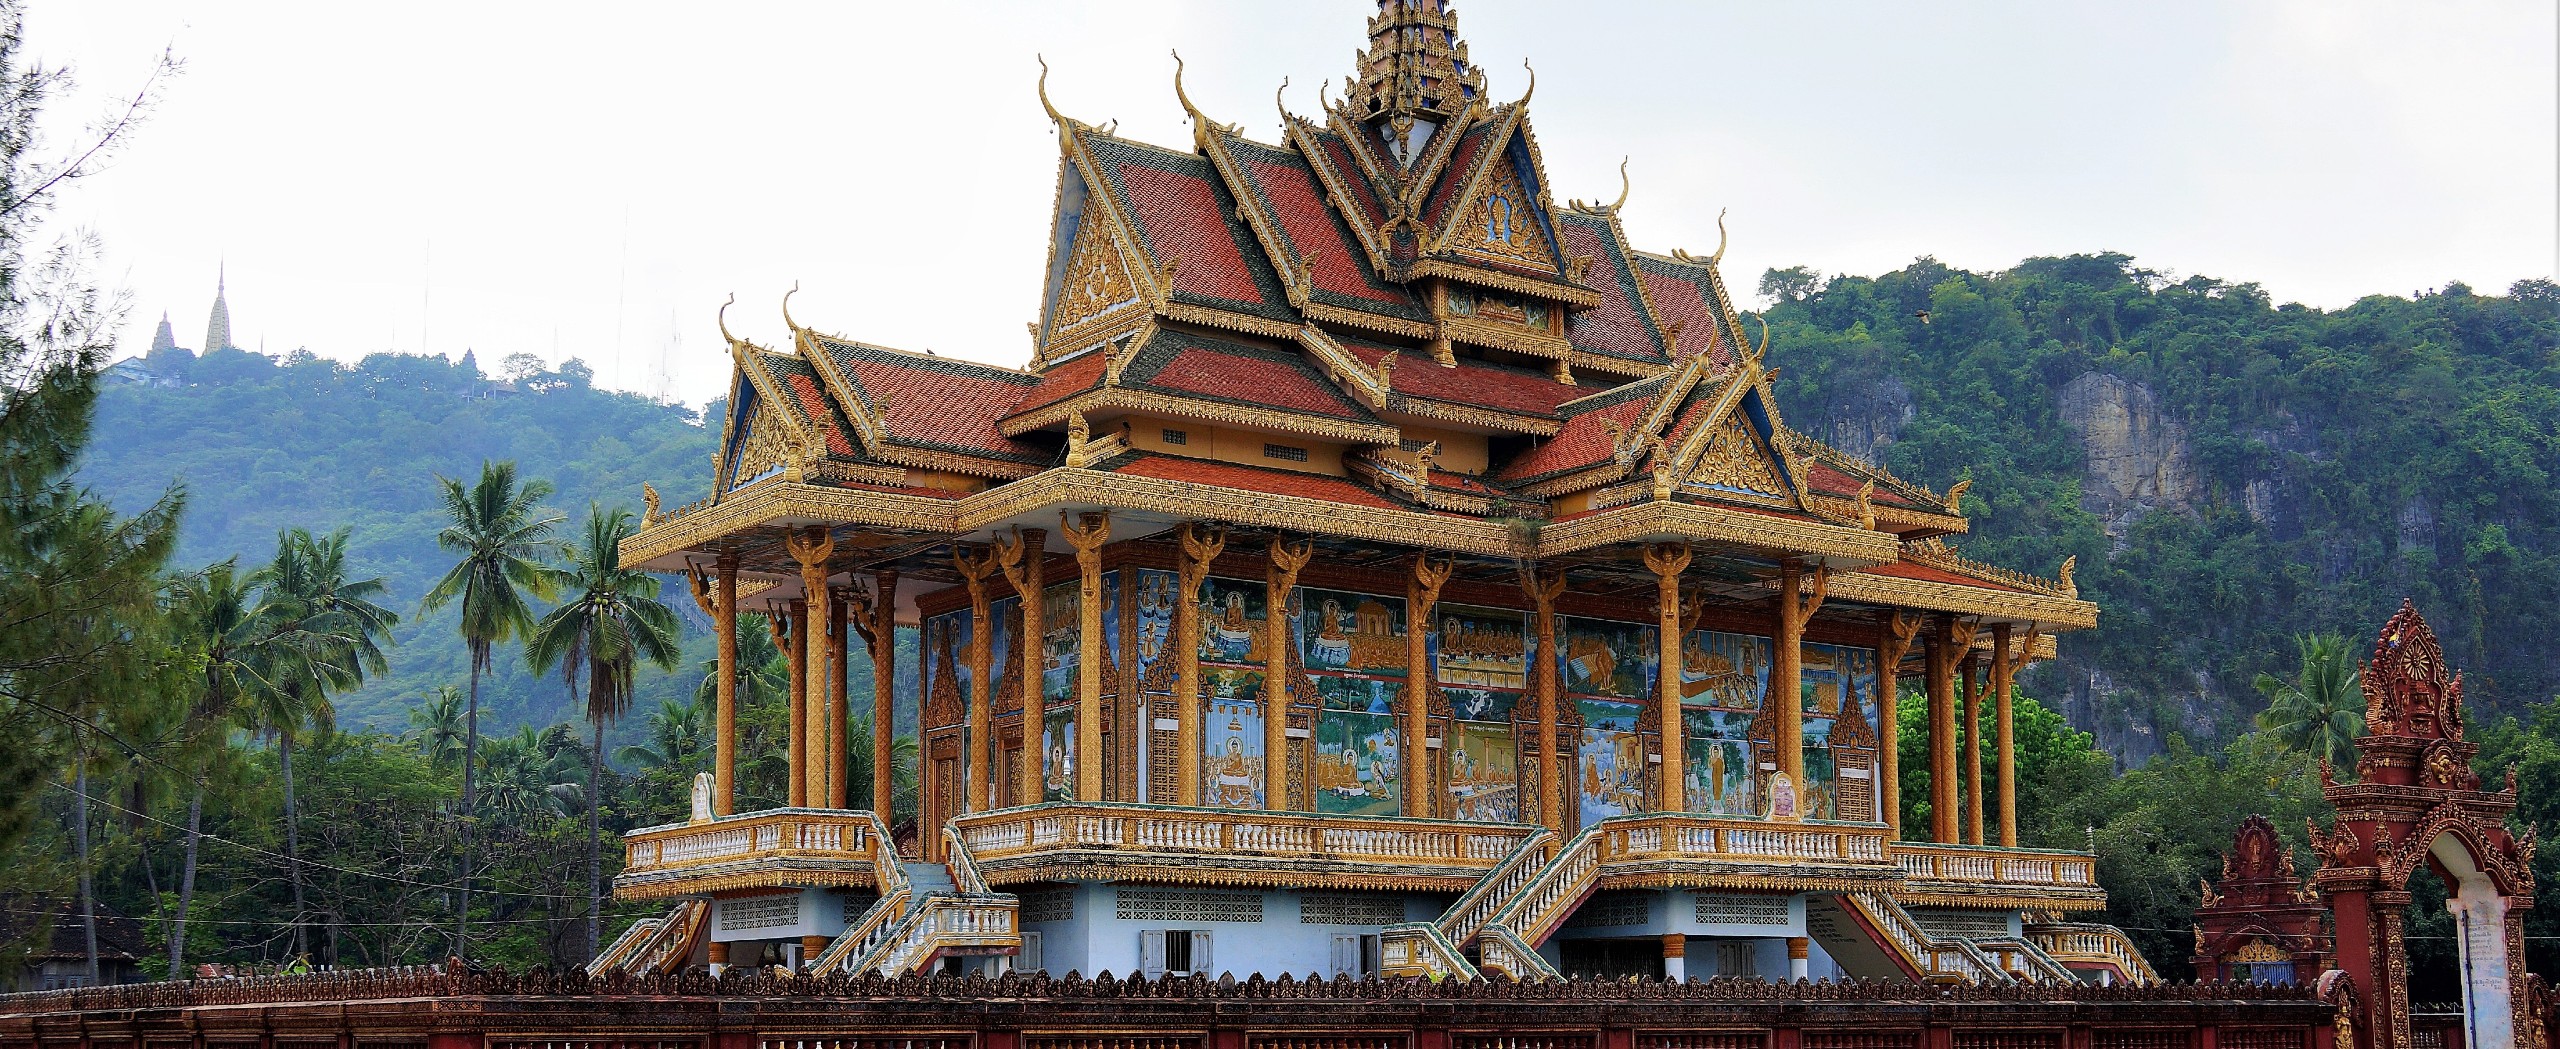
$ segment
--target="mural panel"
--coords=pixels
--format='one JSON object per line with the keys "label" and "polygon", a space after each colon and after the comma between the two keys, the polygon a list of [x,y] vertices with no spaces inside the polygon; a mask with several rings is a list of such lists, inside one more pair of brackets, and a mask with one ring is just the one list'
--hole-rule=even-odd
{"label": "mural panel", "polygon": [[[1262,809],[1266,803],[1264,789],[1264,726],[1258,702],[1250,698],[1239,699],[1205,696],[1201,803],[1208,806],[1253,809]],[[1259,680],[1257,675],[1252,688],[1258,692]]]}
{"label": "mural panel", "polygon": [[1122,634],[1120,620],[1120,572],[1104,572],[1100,577],[1101,617],[1104,637],[1102,649],[1105,659],[1103,692],[1116,692],[1117,686],[1112,678],[1113,670],[1122,664]]}
{"label": "mural panel", "polygon": [[1401,811],[1399,752],[1395,719],[1390,715],[1331,709],[1321,711],[1317,726],[1314,777],[1319,813],[1354,815],[1395,815]]}
{"label": "mural panel", "polygon": [[1046,708],[1043,723],[1043,798],[1047,801],[1075,800],[1075,769],[1076,755],[1075,708],[1072,703]]}
{"label": "mural panel", "polygon": [[1638,700],[1650,698],[1654,693],[1659,654],[1654,626],[1566,617],[1559,629],[1562,636],[1558,656],[1560,679],[1566,693]]}
{"label": "mural panel", "polygon": [[1136,654],[1139,681],[1148,681],[1158,662],[1164,658],[1172,641],[1179,577],[1176,573],[1151,569],[1140,569],[1135,572],[1132,592],[1135,603]]}
{"label": "mural panel", "polygon": [[1020,604],[1018,597],[1005,597],[990,602],[991,644],[991,671],[996,682],[1001,683],[1016,659],[1021,631]]}
{"label": "mural panel", "polygon": [[1460,721],[1454,727],[1454,745],[1451,749],[1449,783],[1457,819],[1516,823],[1520,812],[1517,793],[1516,750],[1510,725]]}
{"label": "mural panel", "polygon": [[[1802,646],[1802,701],[1805,714],[1806,816],[1819,819],[1840,819],[1840,760],[1831,747],[1833,735],[1871,741],[1878,738],[1874,722],[1879,678],[1872,649],[1809,644]],[[1863,724],[1855,734],[1842,729],[1838,719],[1853,709]],[[1852,762],[1854,773],[1873,774],[1871,755],[1861,752]],[[1872,782],[1861,785],[1861,797],[1872,797]],[[1852,814],[1872,819],[1872,813],[1859,812]]]}
{"label": "mural panel", "polygon": [[1766,691],[1774,644],[1768,638],[1697,629],[1683,639],[1681,686],[1683,703],[1730,710],[1759,711]]}
{"label": "mural panel", "polygon": [[1267,586],[1262,582],[1212,578],[1205,581],[1200,597],[1202,626],[1200,659],[1205,663],[1262,664],[1268,661],[1261,645],[1267,605]]}
{"label": "mural panel", "polygon": [[1069,581],[1051,584],[1043,590],[1043,621],[1041,698],[1049,702],[1073,699],[1080,662],[1078,607],[1079,582]]}
{"label": "mural panel", "polygon": [[1443,605],[1434,615],[1435,628],[1431,641],[1437,680],[1444,686],[1463,688],[1523,689],[1527,687],[1529,642],[1522,612]]}
{"label": "mural panel", "polygon": [[1578,754],[1581,825],[1587,828],[1603,819],[1642,809],[1644,801],[1645,754],[1639,730],[1642,707],[1635,703],[1580,698],[1575,705],[1585,726]]}
{"label": "mural panel", "polygon": [[1400,598],[1303,588],[1299,592],[1301,657],[1309,670],[1332,670],[1405,677],[1408,656],[1405,629],[1405,602]]}
{"label": "mural panel", "polygon": [[1683,709],[1685,752],[1685,792],[1689,811],[1749,817],[1760,813],[1760,780],[1753,767],[1748,736],[1753,716],[1748,713],[1691,706]]}
{"label": "mural panel", "polygon": [[943,686],[941,676],[947,669],[961,698],[963,712],[974,708],[976,697],[974,675],[968,661],[968,654],[974,634],[974,624],[970,611],[960,610],[934,617],[926,622],[925,635],[927,679],[922,683],[922,695],[934,696]]}
{"label": "mural panel", "polygon": [[1479,689],[1444,689],[1443,694],[1451,708],[1453,717],[1463,721],[1498,722],[1507,723],[1511,720],[1513,710],[1521,699],[1521,694]]}
{"label": "mural panel", "polygon": [[1344,710],[1378,714],[1393,714],[1403,687],[1402,682],[1333,675],[1309,675],[1324,708],[1330,710]]}

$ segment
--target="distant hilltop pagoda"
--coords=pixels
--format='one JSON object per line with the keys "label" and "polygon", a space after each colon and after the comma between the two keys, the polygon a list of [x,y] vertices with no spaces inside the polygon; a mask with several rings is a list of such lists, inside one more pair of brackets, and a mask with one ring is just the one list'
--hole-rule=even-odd
{"label": "distant hilltop pagoda", "polygon": [[226,291],[227,273],[218,268],[217,294],[210,311],[207,331],[202,352],[209,353],[219,350],[233,348],[231,322],[227,304]]}

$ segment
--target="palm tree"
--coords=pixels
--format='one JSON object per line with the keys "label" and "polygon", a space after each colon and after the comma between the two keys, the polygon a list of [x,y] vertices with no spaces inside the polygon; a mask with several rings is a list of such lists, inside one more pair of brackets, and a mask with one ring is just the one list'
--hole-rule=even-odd
{"label": "palm tree", "polygon": [[299,528],[280,533],[276,560],[253,576],[264,589],[254,615],[267,639],[259,650],[263,684],[250,692],[247,714],[252,726],[277,744],[282,782],[288,865],[294,900],[294,952],[300,954],[304,946],[301,920],[305,909],[293,761],[295,742],[306,727],[325,734],[335,727],[329,693],[358,687],[368,674],[381,674],[389,668],[380,646],[399,617],[373,601],[387,590],[382,579],[349,580],[346,559],[347,529],[318,538]]}
{"label": "palm tree", "polygon": [[464,747],[464,698],[462,690],[450,685],[439,686],[419,705],[410,709],[408,718],[413,730],[410,737],[418,746],[422,754],[440,768],[457,757]]}
{"label": "palm tree", "polygon": [[199,689],[188,709],[180,731],[194,757],[183,856],[173,920],[168,930],[167,957],[171,979],[183,978],[185,934],[197,872],[205,785],[210,757],[207,747],[221,745],[237,702],[259,685],[256,666],[264,639],[256,612],[254,573],[239,573],[235,560],[226,559],[197,573],[173,578],[168,587],[170,603],[184,646],[203,666]]}
{"label": "palm tree", "polygon": [[432,611],[460,599],[460,631],[470,656],[470,677],[465,722],[460,868],[453,954],[466,957],[472,866],[472,820],[477,810],[476,779],[478,686],[497,644],[531,635],[536,622],[526,594],[548,601],[554,590],[553,572],[542,563],[555,548],[551,533],[563,517],[537,508],[553,487],[541,480],[518,483],[513,462],[484,463],[477,483],[467,487],[455,479],[439,477],[440,494],[449,523],[436,536],[440,546],[461,556],[421,601],[424,610]]}
{"label": "palm tree", "polygon": [[553,610],[541,621],[527,645],[527,657],[538,673],[558,667],[575,701],[583,671],[587,717],[592,733],[585,802],[589,835],[587,860],[590,900],[585,946],[590,959],[598,948],[601,914],[601,836],[598,800],[598,772],[603,764],[603,729],[628,711],[638,662],[644,658],[664,670],[674,670],[679,660],[680,627],[673,611],[657,599],[661,582],[653,575],[621,566],[618,546],[632,531],[630,513],[619,508],[607,512],[591,504],[582,541],[570,549],[571,564],[561,580],[576,596]]}
{"label": "palm tree", "polygon": [[627,766],[643,768],[661,768],[680,771],[697,769],[705,752],[714,747],[705,722],[703,707],[697,701],[661,700],[660,708],[645,716],[648,729],[645,741],[623,745],[613,756]]}
{"label": "palm tree", "polygon": [[2343,636],[2329,634],[2313,634],[2296,637],[2300,663],[2295,680],[2288,682],[2262,672],[2252,684],[2271,701],[2268,709],[2257,715],[2257,724],[2285,744],[2325,761],[2344,776],[2354,768],[2354,740],[2365,732],[2365,706],[2351,647]]}

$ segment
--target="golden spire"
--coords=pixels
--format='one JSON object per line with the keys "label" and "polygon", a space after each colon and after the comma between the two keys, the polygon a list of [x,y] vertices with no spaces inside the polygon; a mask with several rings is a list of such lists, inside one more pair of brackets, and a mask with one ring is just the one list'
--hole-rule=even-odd
{"label": "golden spire", "polygon": [[1467,45],[1458,35],[1457,17],[1446,0],[1379,0],[1377,14],[1366,22],[1371,46],[1358,53],[1346,103],[1354,120],[1391,122],[1400,133],[1418,119],[1442,126],[1461,117],[1484,95],[1483,73],[1469,61]]}

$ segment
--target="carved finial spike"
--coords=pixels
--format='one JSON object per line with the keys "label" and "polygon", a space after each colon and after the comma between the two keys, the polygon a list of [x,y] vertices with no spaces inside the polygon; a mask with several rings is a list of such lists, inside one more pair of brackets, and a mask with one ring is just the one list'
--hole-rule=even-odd
{"label": "carved finial spike", "polygon": [[1724,220],[1727,209],[1720,209],[1718,219],[1719,237],[1718,248],[1708,259],[1709,265],[1719,265],[1725,253],[1729,239]]}
{"label": "carved finial spike", "polygon": [[1289,78],[1285,76],[1275,93],[1275,106],[1281,116],[1284,137],[1290,116],[1285,104],[1285,93],[1290,84]]}
{"label": "carved finial spike", "polygon": [[1041,72],[1038,82],[1038,97],[1046,113],[1054,123],[1064,125],[1070,122],[1054,107],[1046,92],[1045,85],[1049,70],[1044,56],[1035,55],[1035,60],[1039,62]]}
{"label": "carved finial spike", "polygon": [[1320,83],[1319,96],[1320,108],[1327,110],[1334,108],[1329,99],[1329,90],[1330,82],[1329,78]]}
{"label": "carved finial spike", "polygon": [[781,310],[786,323],[786,328],[796,333],[800,328],[792,318],[789,309],[790,298],[800,290],[800,284],[795,280],[793,287],[783,296]]}
{"label": "carved finial spike", "polygon": [[1522,63],[1528,74],[1529,80],[1527,89],[1519,101],[1519,105],[1526,105],[1533,96],[1536,84],[1536,75],[1533,67],[1525,56]]}
{"label": "carved finial spike", "polygon": [[1203,132],[1214,129],[1216,125],[1209,121],[1188,98],[1184,88],[1183,77],[1185,66],[1176,49],[1171,52],[1177,66],[1174,81],[1177,98],[1188,116],[1194,121],[1196,130]]}
{"label": "carved finial spike", "polygon": [[718,324],[725,340],[733,344],[738,341],[725,326],[725,311],[729,306],[734,304],[735,298],[734,292],[732,292],[717,313]]}
{"label": "carved finial spike", "polygon": [[1608,209],[1609,213],[1615,214],[1621,210],[1628,199],[1631,192],[1631,184],[1628,173],[1628,167],[1631,162],[1631,157],[1622,158],[1621,172],[1622,180],[1622,191],[1620,196]]}
{"label": "carved finial spike", "polygon": [[2078,589],[2073,577],[2076,567],[2076,555],[2068,555],[2058,568],[2058,581],[2061,587],[2066,593],[2075,598],[2078,596]]}
{"label": "carved finial spike", "polygon": [[1753,360],[1764,360],[1770,338],[1770,327],[1764,314],[1754,314],[1760,326],[1760,340],[1758,345],[1750,351]]}
{"label": "carved finial spike", "polygon": [[643,528],[654,524],[660,513],[661,497],[652,484],[643,482],[644,513],[642,519]]}

